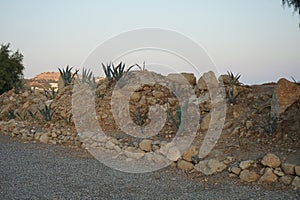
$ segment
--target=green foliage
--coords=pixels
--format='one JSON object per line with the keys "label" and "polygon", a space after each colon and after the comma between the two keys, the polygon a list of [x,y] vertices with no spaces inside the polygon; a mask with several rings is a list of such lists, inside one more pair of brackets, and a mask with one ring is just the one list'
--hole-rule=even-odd
{"label": "green foliage", "polygon": [[16,116],[17,116],[19,120],[24,121],[26,120],[27,113],[25,112],[26,113],[22,113],[16,112]]}
{"label": "green foliage", "polygon": [[75,76],[75,74],[76,76],[79,70],[75,70],[75,71],[72,75],[72,71],[73,67],[71,67],[67,66],[66,69],[62,69],[58,68],[59,72],[60,72],[60,76],[61,76],[64,82],[65,87],[66,86],[71,84]]}
{"label": "green foliage", "polygon": [[45,107],[41,109],[39,107],[38,109],[39,111],[42,115],[46,121],[52,121],[54,112],[51,107],[52,106],[52,102],[49,106],[45,105]]}
{"label": "green foliage", "polygon": [[229,75],[229,80],[227,94],[228,94],[229,102],[233,104],[234,102],[235,104],[236,98],[241,94],[239,93],[235,94],[235,87],[240,85],[239,78],[240,80],[241,75],[239,74],[234,75],[232,72],[228,71],[227,70],[228,77]]}
{"label": "green foliage", "polygon": [[21,81],[23,78],[23,73],[24,67],[22,63],[23,59],[23,55],[18,51],[15,52],[11,54],[11,52],[9,49],[10,44],[2,44],[0,48],[0,94],[1,94],[12,89],[12,88],[16,86],[16,91],[20,91],[18,90],[22,85]]}
{"label": "green foliage", "polygon": [[89,68],[88,70],[84,68],[82,70],[82,74],[81,79],[77,73],[77,82],[78,84],[82,84],[86,83],[87,84],[91,87],[95,89],[97,86],[97,84],[94,76],[92,71]]}
{"label": "green foliage", "polygon": [[186,114],[188,106],[188,101],[185,101],[185,102],[181,108],[179,104],[178,106],[177,104],[176,109],[175,115],[173,115],[171,110],[169,109],[168,108],[167,113],[173,125],[175,126],[176,130],[179,130],[180,126],[181,124],[182,126],[182,118],[185,112]]}
{"label": "green foliage", "polygon": [[66,118],[62,116],[59,117],[62,119],[66,122],[66,124],[70,125],[72,123],[72,119],[73,115],[71,114],[70,113],[69,117]]}
{"label": "green foliage", "polygon": [[268,113],[265,117],[264,125],[263,123],[261,126],[264,130],[266,132],[270,134],[272,134],[276,132],[277,128],[277,123],[278,119],[277,115],[271,116],[270,112],[269,115]]}
{"label": "green foliage", "polygon": [[55,98],[57,96],[58,92],[59,91],[55,90],[55,88],[51,87],[51,88],[47,90],[48,89],[44,89],[44,93],[43,94],[47,99],[51,100]]}
{"label": "green foliage", "polygon": [[11,119],[15,119],[16,117],[14,109],[10,109],[8,112],[8,119],[10,120]]}
{"label": "green foliage", "polygon": [[137,109],[137,113],[131,112],[130,112],[137,122],[137,125],[139,125],[141,129],[141,133],[144,133],[144,127],[143,127],[146,121],[147,117],[147,113],[145,113],[143,114],[141,110],[141,107],[139,107]]}
{"label": "green foliage", "polygon": [[33,112],[29,110],[28,111],[29,115],[31,118],[31,120],[36,121],[37,117],[37,111]]}
{"label": "green foliage", "polygon": [[117,64],[116,68],[113,63],[107,64],[106,66],[102,63],[103,70],[105,74],[106,77],[109,81],[112,80],[118,81],[119,80],[128,72],[135,66],[139,66],[137,65],[133,65],[126,70],[125,69],[125,64],[121,62],[120,62],[118,66]]}

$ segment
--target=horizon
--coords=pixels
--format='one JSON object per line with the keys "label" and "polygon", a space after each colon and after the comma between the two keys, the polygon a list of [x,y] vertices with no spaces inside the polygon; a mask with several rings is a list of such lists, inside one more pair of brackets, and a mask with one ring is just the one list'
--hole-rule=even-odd
{"label": "horizon", "polygon": [[[116,1],[86,1],[82,4],[78,1],[36,1],[30,0],[25,2],[13,0],[9,1],[0,1],[0,7],[5,8],[0,14],[0,21],[3,28],[0,33],[1,43],[11,43],[10,49],[14,51],[19,50],[24,56],[23,62],[25,67],[24,78],[31,78],[43,72],[56,71],[69,65],[75,68],[90,68],[90,66],[82,66],[85,60],[95,48],[109,39],[122,33],[140,28],[155,27],[176,31],[191,39],[204,48],[212,59],[221,75],[230,71],[241,74],[241,82],[250,85],[263,83],[276,82],[281,78],[300,80],[300,61],[299,57],[300,47],[300,41],[299,16],[290,7],[283,8],[280,0],[271,2],[266,0],[258,0],[250,2],[242,2],[235,0],[224,2],[213,0],[209,2],[203,1],[162,1],[140,2],[135,0],[130,2]],[[109,61],[99,59],[99,69],[101,64]]]}

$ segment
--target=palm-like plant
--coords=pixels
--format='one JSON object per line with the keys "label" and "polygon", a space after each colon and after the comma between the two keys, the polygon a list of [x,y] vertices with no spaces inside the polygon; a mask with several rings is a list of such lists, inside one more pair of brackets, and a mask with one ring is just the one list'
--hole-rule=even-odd
{"label": "palm-like plant", "polygon": [[71,84],[71,83],[73,80],[75,76],[75,74],[76,76],[79,70],[76,70],[72,75],[72,71],[73,67],[71,67],[67,66],[66,69],[62,69],[58,68],[59,72],[60,72],[60,76],[61,76],[64,82],[65,87],[66,86],[70,84]]}
{"label": "palm-like plant", "polygon": [[242,75],[238,74],[234,75],[231,71],[227,71],[227,73],[229,77],[229,81],[228,85],[229,87],[228,91],[228,95],[230,103],[234,103],[237,97],[240,93],[235,94],[235,87],[241,85],[239,81],[239,80],[241,76]]}
{"label": "palm-like plant", "polygon": [[98,87],[97,86],[97,84],[94,76],[92,71],[89,69],[87,69],[83,68],[82,70],[82,74],[81,78],[80,78],[77,73],[77,83],[82,84],[86,83],[87,84],[91,87],[94,88]]}
{"label": "palm-like plant", "polygon": [[117,81],[121,79],[125,73],[129,72],[135,65],[133,65],[126,70],[125,69],[125,63],[120,62],[118,66],[117,64],[116,68],[113,63],[107,64],[106,66],[102,63],[103,70],[105,74],[107,79],[110,80],[115,80]]}

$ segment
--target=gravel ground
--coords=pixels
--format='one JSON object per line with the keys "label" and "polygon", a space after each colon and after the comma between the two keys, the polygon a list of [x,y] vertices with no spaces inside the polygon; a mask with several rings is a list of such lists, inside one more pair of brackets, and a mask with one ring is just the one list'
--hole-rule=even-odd
{"label": "gravel ground", "polygon": [[138,174],[130,174],[121,172],[111,169],[89,156],[82,150],[76,150],[61,146],[46,145],[29,143],[25,144],[21,141],[17,141],[5,136],[0,136],[0,199],[300,199],[300,191],[286,190],[282,191],[268,190],[258,186],[236,184],[232,182],[225,182],[217,184],[196,180],[192,180],[184,176],[178,174],[174,168],[170,167],[152,173]]}

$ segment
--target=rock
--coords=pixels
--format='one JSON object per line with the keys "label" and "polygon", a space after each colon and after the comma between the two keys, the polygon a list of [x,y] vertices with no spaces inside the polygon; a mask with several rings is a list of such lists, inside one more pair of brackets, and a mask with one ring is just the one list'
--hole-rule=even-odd
{"label": "rock", "polygon": [[271,115],[274,116],[278,116],[282,113],[291,105],[300,98],[300,90],[297,84],[291,82],[283,78],[277,82],[277,84],[276,89],[273,94],[273,96],[271,102]]}
{"label": "rock", "polygon": [[243,170],[247,169],[251,167],[256,167],[256,162],[252,160],[245,160],[247,161],[242,161],[239,165],[239,167]]}
{"label": "rock", "polygon": [[230,78],[228,74],[223,74],[221,75],[220,75],[218,79],[220,81],[218,82],[223,82],[224,85],[226,85],[230,84]]}
{"label": "rock", "polygon": [[208,130],[209,128],[210,123],[211,119],[211,113],[207,113],[209,114],[205,115],[201,122],[200,126],[201,130]]}
{"label": "rock", "polygon": [[298,176],[300,176],[300,166],[295,166],[295,174]]}
{"label": "rock", "polygon": [[49,142],[49,138],[47,134],[45,133],[41,135],[39,139],[40,142],[43,143],[47,144]]}
{"label": "rock", "polygon": [[297,187],[295,188],[300,188],[300,177],[299,176],[295,176],[294,180],[292,182],[292,186]]}
{"label": "rock", "polygon": [[213,71],[211,71],[204,73],[203,76],[202,75],[198,81],[197,85],[198,89],[203,90],[209,90],[207,89],[211,88],[209,89],[216,88],[219,86],[219,83]]}
{"label": "rock", "polygon": [[181,73],[182,76],[187,80],[190,85],[195,86],[196,84],[196,78],[194,74],[192,73]]}
{"label": "rock", "polygon": [[233,166],[234,167],[230,167],[229,169],[229,173],[230,172],[236,175],[240,175],[241,171],[241,168]]}
{"label": "rock", "polygon": [[275,168],[274,170],[274,174],[276,174],[276,175],[281,177],[285,175],[281,168],[277,167],[279,168]]}
{"label": "rock", "polygon": [[105,148],[110,150],[114,150],[116,145],[111,141],[110,140],[106,142],[105,147]]}
{"label": "rock", "polygon": [[156,98],[163,98],[165,96],[164,92],[158,91],[153,91],[153,96]]}
{"label": "rock", "polygon": [[135,92],[131,95],[130,99],[134,102],[139,102],[141,98],[140,94],[136,92]]}
{"label": "rock", "polygon": [[172,81],[180,84],[190,84],[191,86],[195,86],[196,84],[196,78],[193,73],[182,73],[180,74],[176,73],[172,73],[167,75],[167,78]]}
{"label": "rock", "polygon": [[240,174],[240,176],[239,176],[242,181],[247,182],[254,182],[258,180],[259,176],[256,172],[247,170],[243,170]]}
{"label": "rock", "polygon": [[280,158],[274,154],[270,153],[268,153],[268,154],[264,156],[261,162],[263,165],[268,167],[275,168],[279,167],[281,163]]}
{"label": "rock", "polygon": [[253,122],[251,121],[246,121],[246,126],[247,130],[251,129],[253,126]]}
{"label": "rock", "polygon": [[292,181],[292,177],[290,176],[283,176],[278,180],[281,182],[285,185],[290,185]]}
{"label": "rock", "polygon": [[226,157],[226,159],[222,162],[226,165],[230,165],[229,164],[235,161],[235,158],[231,156],[230,156]]}
{"label": "rock", "polygon": [[270,168],[266,168],[264,173],[262,177],[260,178],[260,182],[269,184],[270,183],[277,181],[278,177],[274,174],[272,169]]}
{"label": "rock", "polygon": [[286,163],[284,163],[284,165],[283,163],[281,167],[282,169],[286,175],[294,175],[295,173],[295,165]]}
{"label": "rock", "polygon": [[214,174],[218,172],[222,172],[227,166],[224,163],[214,159],[209,159],[211,160],[207,160],[201,161],[196,165],[193,167],[197,170],[201,172],[206,175],[210,175]]}
{"label": "rock", "polygon": [[142,158],[145,154],[145,152],[139,149],[137,149],[133,147],[129,147],[125,149],[125,155],[129,158],[137,159],[137,160]]}
{"label": "rock", "polygon": [[170,160],[173,161],[177,161],[181,156],[181,155],[180,151],[178,147],[171,143],[168,143],[168,144],[164,146],[165,145],[161,144],[161,148],[160,148],[159,152],[164,155]]}
{"label": "rock", "polygon": [[145,139],[141,141],[139,145],[139,148],[144,151],[149,152],[151,151],[152,140],[146,139]]}
{"label": "rock", "polygon": [[182,170],[187,171],[189,171],[193,169],[194,167],[194,165],[192,163],[185,160],[178,160],[177,163],[177,167]]}
{"label": "rock", "polygon": [[191,162],[192,161],[192,157],[197,155],[198,153],[197,148],[198,147],[193,145],[191,146],[183,153],[182,158],[187,161]]}

